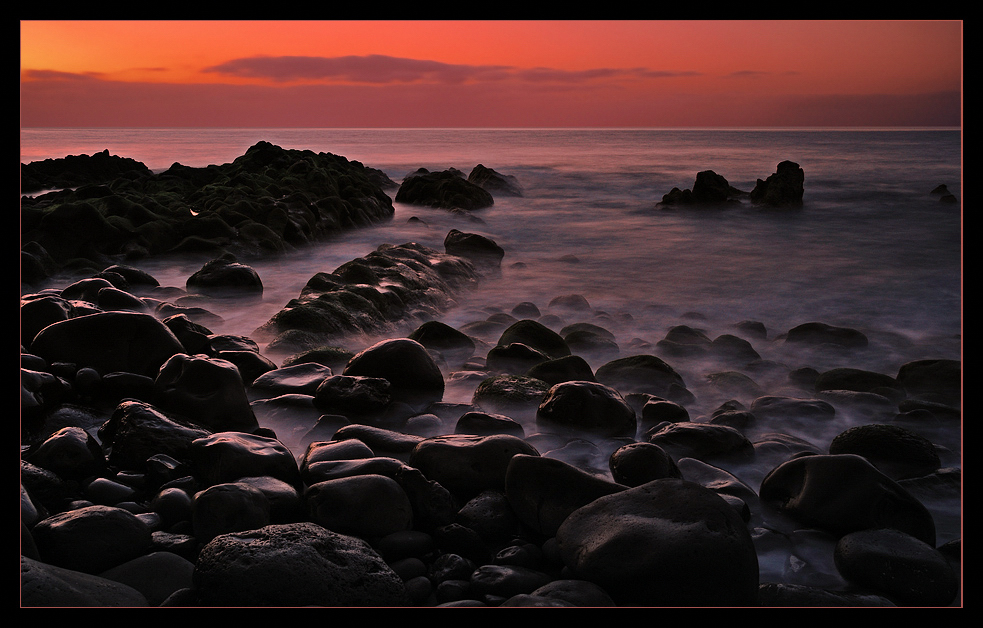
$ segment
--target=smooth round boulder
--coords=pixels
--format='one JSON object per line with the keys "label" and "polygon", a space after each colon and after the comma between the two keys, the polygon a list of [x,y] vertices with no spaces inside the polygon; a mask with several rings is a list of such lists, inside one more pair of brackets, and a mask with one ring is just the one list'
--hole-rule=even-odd
{"label": "smooth round boulder", "polygon": [[205,543],[222,534],[258,529],[270,524],[270,504],[264,493],[255,487],[242,483],[231,482],[213,485],[195,494],[192,506],[192,521],[195,537],[201,543]]}
{"label": "smooth round boulder", "polygon": [[704,460],[732,460],[747,461],[754,457],[754,445],[738,430],[729,426],[706,423],[681,422],[679,423],[667,423],[649,436],[647,442],[657,445],[676,459],[688,457]]}
{"label": "smooth round boulder", "polygon": [[66,319],[44,327],[31,342],[30,351],[51,363],[58,362],[72,363],[79,367],[90,367],[102,374],[114,372],[129,372],[155,378],[163,364],[173,356],[184,352],[184,348],[175,335],[160,321],[150,314],[120,311],[116,312],[100,312]]}
{"label": "smooth round boulder", "polygon": [[582,357],[578,355],[570,355],[537,364],[530,368],[525,374],[526,376],[544,381],[550,386],[569,381],[596,381],[594,374],[588,362]]}
{"label": "smooth round boulder", "polygon": [[315,407],[323,412],[345,416],[363,416],[376,414],[384,410],[392,401],[391,385],[388,380],[378,377],[343,375],[330,375],[322,380],[315,389],[313,401]]}
{"label": "smooth round boulder", "polygon": [[683,378],[666,362],[654,355],[642,354],[615,359],[597,368],[595,374],[597,381],[613,388],[624,394],[631,393],[648,393],[665,398],[671,397],[671,391],[677,388],[685,388]]}
{"label": "smooth round boulder", "polygon": [[856,454],[864,457],[885,474],[894,479],[912,478],[926,476],[940,469],[942,465],[940,457],[934,445],[929,440],[914,432],[897,425],[889,424],[871,424],[852,427],[834,437],[829,446],[829,454]]}
{"label": "smooth round boulder", "polygon": [[806,455],[786,461],[768,473],[761,482],[759,496],[762,503],[770,505],[804,525],[841,535],[856,531],[889,527],[897,529],[934,546],[935,542],[935,525],[931,513],[903,487],[879,471],[863,457],[852,454]]}
{"label": "smooth round boulder", "polygon": [[558,528],[572,512],[600,497],[625,490],[623,486],[586,472],[558,459],[532,455],[519,454],[510,460],[505,481],[505,493],[514,512],[524,524],[547,538],[555,535]]}
{"label": "smooth round boulder", "polygon": [[268,393],[272,395],[289,394],[299,394],[314,395],[319,385],[327,378],[333,375],[331,368],[312,362],[287,366],[264,372],[256,377],[250,385],[253,390]]}
{"label": "smooth round boulder", "polygon": [[572,577],[594,582],[608,592],[619,606],[753,606],[757,603],[758,579],[758,562],[755,548],[744,521],[724,499],[709,489],[688,481],[668,478],[655,481],[599,498],[571,513],[558,529],[556,536],[559,552]]}
{"label": "smooth round boulder", "polygon": [[82,572],[44,563],[22,555],[20,559],[21,563],[20,592],[20,603],[22,607],[117,607],[130,608],[151,606],[146,597],[135,588],[101,576]]}
{"label": "smooth round boulder", "polygon": [[53,472],[63,479],[70,480],[79,480],[103,473],[107,470],[107,461],[99,444],[87,431],[80,427],[65,427],[58,430],[35,448],[27,453],[26,458],[35,465]]}
{"label": "smooth round boulder", "polygon": [[251,432],[257,429],[259,425],[251,408],[240,372],[234,364],[225,360],[199,355],[190,356],[180,352],[168,359],[161,367],[155,381],[153,403],[162,410],[181,415],[213,432],[234,431]]}
{"label": "smooth round boulder", "polygon": [[636,442],[621,447],[612,453],[609,459],[609,467],[614,481],[625,486],[632,487],[638,486],[657,479],[668,478],[682,478],[681,474],[674,460],[664,449],[652,443],[642,442]]}
{"label": "smooth round boulder", "polygon": [[520,454],[539,456],[538,450],[519,438],[505,433],[487,436],[456,434],[428,438],[419,442],[410,453],[408,463],[422,472],[425,477],[438,483],[454,494],[471,497],[489,489],[504,490],[506,485],[506,474],[511,458]]}
{"label": "smooth round boulder", "polygon": [[210,431],[181,418],[168,415],[146,402],[127,400],[119,404],[108,421],[99,428],[98,435],[102,443],[110,446],[108,459],[111,464],[119,468],[138,471],[146,470],[148,462],[155,456],[163,455],[180,460],[188,457],[192,441],[211,435]]}
{"label": "smooth round boulder", "polygon": [[599,437],[634,437],[637,429],[636,415],[634,410],[615,389],[596,382],[573,381],[557,384],[550,389],[537,410],[536,424],[539,431],[573,435],[584,434]]}
{"label": "smooth round boulder", "polygon": [[277,439],[258,435],[239,432],[219,432],[193,441],[187,454],[194,469],[194,475],[205,486],[235,481],[244,477],[268,475],[295,486],[299,481],[299,471],[297,463],[291,451]]}
{"label": "smooth round boulder", "polygon": [[459,434],[469,434],[485,436],[496,434],[509,434],[521,438],[525,438],[525,431],[522,425],[508,416],[478,411],[470,411],[462,415],[456,422],[454,433]]}
{"label": "smooth round boulder", "polygon": [[444,380],[437,364],[422,344],[406,338],[381,341],[352,356],[342,375],[384,378],[390,382],[393,399],[415,406],[441,401],[444,393]]}
{"label": "smooth round boulder", "polygon": [[252,267],[238,262],[234,256],[229,253],[220,258],[209,261],[203,267],[188,278],[186,285],[187,291],[213,297],[248,296],[261,296],[263,292],[263,284],[257,272]]}
{"label": "smooth round boulder", "polygon": [[810,346],[821,346],[825,345],[848,349],[859,349],[868,347],[868,337],[861,332],[855,329],[835,326],[819,322],[810,322],[796,326],[788,331],[785,339],[786,343]]}
{"label": "smooth round boulder", "polygon": [[309,486],[303,494],[312,521],[334,532],[370,539],[377,539],[395,533],[413,529],[413,510],[407,494],[397,482],[389,477],[376,474],[366,474],[323,481]]}
{"label": "smooth round boulder", "polygon": [[840,538],[834,550],[834,562],[840,573],[853,583],[883,595],[900,606],[948,606],[954,601],[959,591],[959,579],[946,557],[939,550],[903,532],[892,529],[872,529],[850,533]]}
{"label": "smooth round boulder", "polygon": [[609,594],[596,584],[585,580],[559,579],[551,582],[533,591],[530,595],[561,600],[578,607],[611,607],[616,606]]}
{"label": "smooth round boulder", "polygon": [[514,343],[523,344],[544,354],[550,359],[560,358],[571,354],[570,350],[563,338],[556,332],[537,321],[529,319],[524,319],[514,323],[504,330],[497,343],[498,346],[507,346]]}
{"label": "smooth round boulder", "polygon": [[92,505],[56,514],[39,521],[30,532],[43,562],[64,568],[91,574],[98,574],[143,554],[150,548],[152,536],[151,528],[141,519],[134,514],[122,508],[98,505]]}
{"label": "smooth round boulder", "polygon": [[475,389],[472,399],[472,404],[486,412],[505,415],[521,421],[534,418],[539,406],[551,386],[545,382],[531,377],[502,374],[485,378]]}
{"label": "smooth round boulder", "polygon": [[311,522],[272,525],[253,531],[226,534],[215,538],[203,548],[197,561],[193,578],[202,603],[208,606],[384,607],[405,605],[409,602],[404,583],[366,542],[358,538],[339,534]]}
{"label": "smooth round boulder", "polygon": [[408,338],[418,342],[431,351],[435,351],[442,355],[448,363],[461,364],[467,361],[474,353],[476,347],[474,341],[464,333],[440,321],[426,321],[409,334]]}
{"label": "smooth round boulder", "polygon": [[444,241],[445,253],[466,258],[475,263],[479,268],[486,266],[498,269],[505,254],[505,250],[489,237],[479,234],[462,232],[456,229],[451,229],[445,237]]}

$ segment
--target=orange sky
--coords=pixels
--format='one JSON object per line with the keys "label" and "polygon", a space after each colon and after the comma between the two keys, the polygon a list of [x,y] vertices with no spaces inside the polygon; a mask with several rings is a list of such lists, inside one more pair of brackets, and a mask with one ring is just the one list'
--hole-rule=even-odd
{"label": "orange sky", "polygon": [[293,126],[297,127],[520,126],[957,126],[961,124],[962,26],[961,21],[665,21],[393,21],[21,21],[21,126]]}

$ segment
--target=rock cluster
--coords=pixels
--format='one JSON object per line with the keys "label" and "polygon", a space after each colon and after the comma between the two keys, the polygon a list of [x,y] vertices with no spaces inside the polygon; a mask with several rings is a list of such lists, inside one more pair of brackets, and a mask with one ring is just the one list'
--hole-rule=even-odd
{"label": "rock cluster", "polygon": [[730,185],[724,177],[711,170],[698,172],[692,189],[684,189],[674,188],[664,196],[658,206],[663,207],[685,206],[716,207],[739,204],[741,198],[748,198],[753,204],[770,207],[796,207],[801,206],[804,192],[804,173],[801,167],[796,163],[787,160],[779,163],[775,172],[764,180],[758,179],[754,188],[749,192],[742,191]]}

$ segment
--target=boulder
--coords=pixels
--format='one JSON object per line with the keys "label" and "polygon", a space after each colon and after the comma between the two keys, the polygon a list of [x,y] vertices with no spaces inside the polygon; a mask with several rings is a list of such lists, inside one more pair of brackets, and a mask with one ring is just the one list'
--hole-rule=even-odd
{"label": "boulder", "polygon": [[752,203],[776,207],[796,207],[801,206],[804,193],[804,172],[798,164],[787,160],[779,163],[775,172],[764,180],[758,179],[749,197]]}
{"label": "boulder", "polygon": [[466,258],[474,262],[479,269],[487,267],[495,269],[500,268],[501,262],[505,254],[505,250],[489,237],[475,233],[467,233],[451,228],[444,240],[444,246],[447,254]]}
{"label": "boulder", "polygon": [[108,578],[44,563],[21,555],[20,602],[22,607],[121,607],[130,608],[151,606],[146,597],[135,588]]}
{"label": "boulder", "polygon": [[213,432],[235,431],[252,432],[259,427],[246,394],[242,378],[237,367],[229,361],[200,355],[190,356],[182,352],[170,357],[161,367],[155,381],[153,403],[165,411],[181,415]]}
{"label": "boulder", "polygon": [[382,378],[391,384],[390,393],[394,400],[404,402],[414,406],[423,406],[442,400],[444,391],[444,380],[439,368],[424,346],[416,341],[405,338],[398,338],[381,341],[356,354],[349,362],[344,371],[343,375]]}
{"label": "boulder", "polygon": [[312,521],[332,531],[367,539],[378,539],[394,533],[411,530],[413,525],[413,511],[411,503],[405,491],[393,478],[382,475],[368,473],[318,482],[309,486],[304,493],[304,499]]}
{"label": "boulder", "polygon": [[300,606],[333,607],[356,606],[375,607],[407,605],[408,599],[404,583],[371,547],[361,539],[336,533],[314,523],[300,523],[273,525],[247,532],[226,534],[215,538],[203,548],[195,567],[194,584],[203,604],[209,606]]}
{"label": "boulder", "polygon": [[192,441],[188,454],[196,477],[204,486],[235,481],[243,477],[268,475],[295,486],[299,483],[299,470],[293,454],[279,441],[273,438],[239,432],[220,432]]}
{"label": "boulder", "polygon": [[559,551],[571,577],[592,581],[607,591],[619,606],[754,606],[757,602],[758,584],[758,562],[754,544],[743,520],[727,502],[714,492],[698,484],[678,479],[660,479],[597,499],[571,513],[559,528],[556,535]]}
{"label": "boulder", "polygon": [[523,190],[516,177],[499,173],[493,169],[477,164],[469,174],[467,180],[472,183],[481,187],[494,195],[516,196],[523,197]]}
{"label": "boulder", "polygon": [[189,293],[196,293],[212,297],[254,296],[258,297],[263,295],[263,283],[255,269],[245,264],[239,263],[233,254],[228,254],[210,261],[188,278],[186,286]]}
{"label": "boulder", "polygon": [[516,436],[499,434],[489,436],[454,434],[423,439],[413,448],[408,461],[409,465],[420,470],[425,477],[440,484],[453,494],[470,497],[488,489],[505,490],[506,474],[511,458],[519,454],[538,456],[539,452],[535,448]]}
{"label": "boulder", "polygon": [[402,182],[394,197],[394,202],[452,210],[456,209],[469,211],[485,208],[494,204],[494,198],[487,190],[463,178],[458,171],[450,170],[431,172],[421,169]]}
{"label": "boulder", "polygon": [[122,508],[98,505],[92,505],[52,515],[40,521],[32,528],[31,533],[43,562],[63,568],[90,574],[98,574],[140,556],[150,549],[152,537],[151,528],[142,518]]}
{"label": "boulder", "polygon": [[574,381],[561,383],[551,387],[538,409],[536,417],[536,425],[540,431],[574,435],[581,434],[597,437],[636,437],[637,423],[634,410],[615,389],[595,382],[582,382]]}

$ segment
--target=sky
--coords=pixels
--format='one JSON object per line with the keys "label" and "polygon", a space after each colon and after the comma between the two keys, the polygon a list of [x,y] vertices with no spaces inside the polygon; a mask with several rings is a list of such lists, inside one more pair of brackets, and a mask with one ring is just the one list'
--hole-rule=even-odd
{"label": "sky", "polygon": [[353,127],[735,127],[962,126],[963,25],[961,21],[333,21],[38,21],[20,21],[21,86],[21,127]]}

